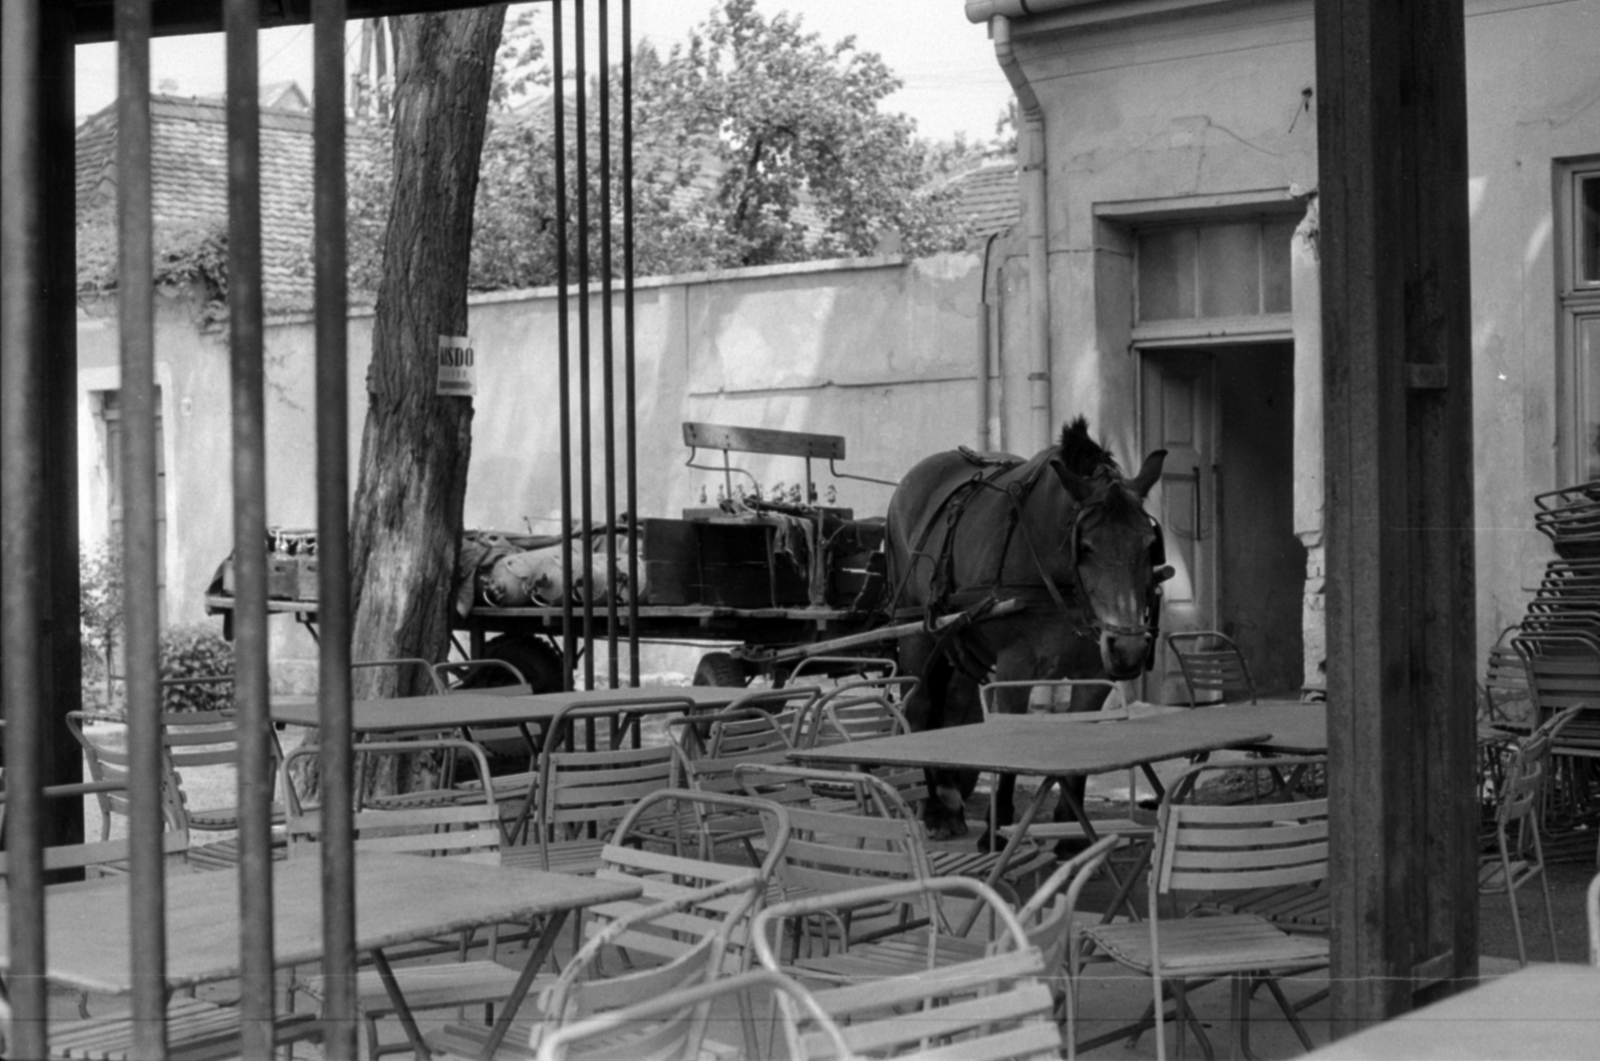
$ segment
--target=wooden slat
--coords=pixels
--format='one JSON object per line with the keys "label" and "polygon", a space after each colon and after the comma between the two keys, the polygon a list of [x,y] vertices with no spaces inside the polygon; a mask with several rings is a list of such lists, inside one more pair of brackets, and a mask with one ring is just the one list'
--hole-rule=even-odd
{"label": "wooden slat", "polygon": [[845,438],[841,436],[693,422],[684,422],[682,426],[684,443],[690,447],[835,460],[843,460],[846,454]]}

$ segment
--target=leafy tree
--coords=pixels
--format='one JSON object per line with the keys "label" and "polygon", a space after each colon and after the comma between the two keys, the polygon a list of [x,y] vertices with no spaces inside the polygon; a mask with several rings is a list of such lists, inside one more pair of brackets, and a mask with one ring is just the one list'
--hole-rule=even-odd
{"label": "leafy tree", "polygon": [[[912,120],[879,109],[900,84],[876,54],[858,51],[851,39],[828,45],[789,14],[763,19],[750,0],[724,0],[687,40],[664,57],[645,42],[633,54],[635,272],[649,275],[871,254],[891,245],[913,255],[960,248],[969,236],[952,211],[954,192],[939,186],[981,158],[983,148],[962,139],[936,146],[916,137]],[[469,287],[479,290],[537,286],[556,280],[555,165],[550,73],[538,27],[544,8],[511,15],[497,56],[475,218]],[[569,84],[567,165],[569,254],[576,261],[578,180],[588,181],[590,258],[599,272],[601,224],[610,224],[614,247],[622,246],[621,72],[614,68],[603,75],[611,78],[612,212],[602,220],[597,145],[600,131],[598,75],[588,84],[588,170],[578,174],[576,111]],[[352,287],[375,290],[389,193],[388,149],[350,155]]]}
{"label": "leafy tree", "polygon": [[715,195],[691,205],[688,218],[712,234],[716,265],[753,265],[875,253],[886,236],[897,237],[907,254],[923,254],[960,247],[967,236],[951,212],[953,191],[928,189],[931,148],[916,137],[914,123],[904,115],[885,113],[879,105],[902,85],[877,54],[858,50],[852,37],[830,45],[804,28],[802,17],[781,12],[768,20],[755,10],[755,0],[725,0],[652,73],[656,81],[640,99],[641,125],[680,125],[682,145],[709,157],[716,180]]}

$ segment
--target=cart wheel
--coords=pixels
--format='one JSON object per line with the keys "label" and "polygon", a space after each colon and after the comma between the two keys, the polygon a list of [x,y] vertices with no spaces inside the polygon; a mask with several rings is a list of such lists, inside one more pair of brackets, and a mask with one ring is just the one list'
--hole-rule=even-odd
{"label": "cart wheel", "polygon": [[[564,665],[562,653],[547,640],[530,634],[507,634],[493,639],[486,644],[481,658],[503,660],[517,668],[528,682],[533,693],[559,691],[563,689]],[[499,668],[487,668],[482,671],[484,685],[507,684]]]}
{"label": "cart wheel", "polygon": [[743,667],[728,652],[718,651],[704,654],[696,668],[693,684],[697,686],[745,687],[748,679]]}

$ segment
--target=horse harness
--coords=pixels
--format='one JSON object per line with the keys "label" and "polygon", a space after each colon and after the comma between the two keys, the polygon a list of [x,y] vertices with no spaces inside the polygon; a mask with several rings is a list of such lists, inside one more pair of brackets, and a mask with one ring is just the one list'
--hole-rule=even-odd
{"label": "horse harness", "polygon": [[[1002,581],[1005,565],[1022,516],[1023,507],[1049,462],[1041,461],[1025,478],[1000,486],[998,479],[1026,462],[1020,458],[984,456],[964,446],[957,449],[961,456],[977,469],[972,476],[951,488],[926,519],[910,556],[911,562],[895,590],[890,609],[897,604],[920,558],[926,558],[926,545],[942,513],[947,530],[934,564],[923,623],[932,634],[934,621],[953,605],[963,608],[964,618],[938,632],[936,651],[949,651],[957,665],[969,671],[954,648],[963,642],[957,636],[999,602],[1002,589],[1013,590],[1006,595],[1026,597],[1034,584],[1008,584]],[[986,589],[959,592],[954,585],[954,544],[957,526],[973,498],[983,490],[1001,491],[1011,503],[1005,533],[992,580]],[[1081,595],[1076,585],[1060,586],[1045,569],[1040,553],[1025,526],[1021,535],[1049,598],[1077,635],[1095,639],[1102,631],[1118,634],[1158,633],[1161,588],[1159,576],[1153,587],[1147,613],[1155,617],[1152,622],[1136,628],[1102,623],[1095,615],[1084,620]],[[1087,514],[1105,502],[1093,501],[1079,504],[1068,536],[1075,570],[1082,525]],[[1158,568],[1165,563],[1163,536],[1159,522],[1152,520],[1156,537],[1152,550],[1152,563]],[[976,601],[963,607],[955,597],[972,593],[981,594]],[[975,669],[985,669],[980,661]]]}

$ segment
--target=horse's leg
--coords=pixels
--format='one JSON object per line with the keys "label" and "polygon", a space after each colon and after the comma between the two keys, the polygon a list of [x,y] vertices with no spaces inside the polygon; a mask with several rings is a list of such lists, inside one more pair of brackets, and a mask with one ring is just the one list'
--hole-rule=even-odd
{"label": "horse's leg", "polygon": [[[1067,710],[1071,712],[1086,712],[1099,711],[1110,694],[1110,690],[1103,686],[1075,686]],[[1081,808],[1086,795],[1086,776],[1079,775],[1063,779],[1062,785]],[[1055,822],[1074,821],[1070,808],[1070,804],[1064,793],[1062,798],[1058,798],[1053,815]],[[1085,845],[1069,840],[1062,840],[1056,847],[1057,858],[1068,859]]]}
{"label": "horse's leg", "polygon": [[[994,681],[1024,680],[1036,678],[1037,658],[1027,646],[1019,643],[1008,646],[997,655]],[[992,798],[994,802],[993,820],[998,828],[1013,825],[1016,778],[1014,774],[1005,773],[999,776]],[[996,709],[1001,713],[1020,714],[1028,712],[1030,690],[1024,687],[996,689]],[[978,843],[980,850],[989,851],[1002,844],[999,839],[990,836],[987,830]]]}
{"label": "horse's leg", "polygon": [[[914,674],[921,678],[917,689],[905,702],[906,718],[913,731],[936,729],[963,721],[950,707],[949,694],[954,668],[945,653],[936,651],[936,643],[931,636],[919,634],[900,640],[899,659],[903,673]],[[930,839],[942,839],[963,835],[966,831],[964,807],[957,772],[928,769],[924,772],[929,795],[923,806],[923,818]]]}

